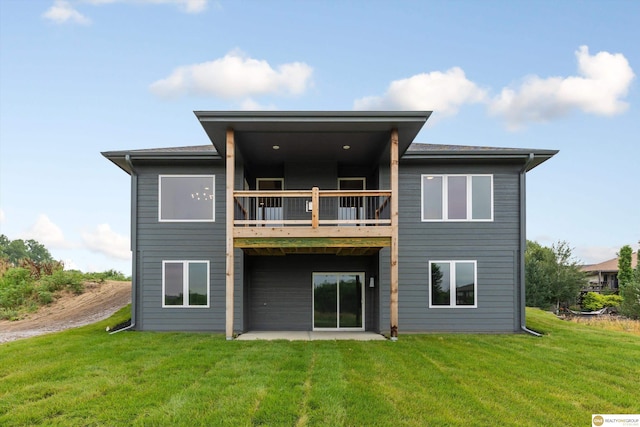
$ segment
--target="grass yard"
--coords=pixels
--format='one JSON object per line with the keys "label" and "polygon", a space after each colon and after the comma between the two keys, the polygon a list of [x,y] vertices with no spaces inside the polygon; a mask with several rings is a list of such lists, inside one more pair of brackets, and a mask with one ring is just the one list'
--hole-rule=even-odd
{"label": "grass yard", "polygon": [[538,310],[528,310],[528,326],[546,334],[542,339],[526,335],[401,335],[398,342],[313,341],[309,342],[224,341],[224,335],[124,332],[110,336],[103,329],[128,318],[125,309],[106,321],[74,330],[0,345],[0,426],[38,425],[81,426],[257,425],[274,426],[484,426],[504,425],[537,426],[590,426],[592,413],[621,414],[640,414],[640,336],[564,321]]}

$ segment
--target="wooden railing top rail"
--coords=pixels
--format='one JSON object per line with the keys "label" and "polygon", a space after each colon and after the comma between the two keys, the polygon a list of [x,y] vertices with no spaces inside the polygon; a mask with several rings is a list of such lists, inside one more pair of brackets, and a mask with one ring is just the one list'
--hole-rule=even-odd
{"label": "wooden railing top rail", "polygon": [[[234,191],[234,197],[311,197],[312,193],[312,190],[285,190],[263,191],[242,190]],[[391,190],[364,190],[354,191],[332,190],[319,190],[319,197],[352,197],[375,196],[391,196]]]}

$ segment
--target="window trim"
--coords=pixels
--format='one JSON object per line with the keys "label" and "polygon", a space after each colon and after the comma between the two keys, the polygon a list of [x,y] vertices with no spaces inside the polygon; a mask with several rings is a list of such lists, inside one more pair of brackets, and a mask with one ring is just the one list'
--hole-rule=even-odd
{"label": "window trim", "polygon": [[[471,309],[478,308],[478,283],[477,260],[430,260],[428,263],[428,308],[441,309]],[[455,265],[458,263],[472,263],[474,267],[474,305],[457,305],[456,302]],[[443,264],[447,262],[450,266],[450,305],[434,305],[432,302],[432,272],[431,274],[432,264]]]}
{"label": "window trim", "polygon": [[[210,308],[210,299],[211,295],[210,282],[210,260],[163,260],[162,263],[162,295],[161,293],[162,308],[193,308],[197,309],[206,308]],[[189,295],[188,289],[189,285],[189,263],[202,263],[206,264],[207,273],[206,274],[207,282],[206,286],[207,292],[207,305],[194,305],[184,304],[184,296]],[[183,267],[183,305],[165,305],[165,287],[166,283],[165,272],[165,267],[167,263],[176,264],[182,263]]]}
{"label": "window trim", "polygon": [[[494,174],[421,174],[421,222],[494,222]],[[448,219],[448,183],[449,177],[466,177],[466,207],[467,219]],[[438,219],[425,219],[424,181],[428,177],[442,177],[442,218]],[[473,207],[473,177],[490,177],[490,218],[486,219],[472,219]]]}
{"label": "window trim", "polygon": [[[158,222],[168,222],[172,223],[181,222],[215,222],[215,211],[216,205],[215,201],[216,197],[215,176],[214,174],[158,174]],[[212,204],[212,214],[211,218],[203,219],[162,219],[162,178],[211,178],[213,195]]]}

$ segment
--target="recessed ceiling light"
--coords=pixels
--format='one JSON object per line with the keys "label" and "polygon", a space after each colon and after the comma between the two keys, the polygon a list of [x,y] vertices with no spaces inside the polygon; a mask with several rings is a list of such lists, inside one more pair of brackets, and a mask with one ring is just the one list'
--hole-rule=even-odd
{"label": "recessed ceiling light", "polygon": [[273,150],[279,150],[280,148],[280,146],[278,145],[274,145],[272,146]]}
{"label": "recessed ceiling light", "polygon": [[342,148],[345,150],[349,150],[351,148],[350,145],[344,145]]}

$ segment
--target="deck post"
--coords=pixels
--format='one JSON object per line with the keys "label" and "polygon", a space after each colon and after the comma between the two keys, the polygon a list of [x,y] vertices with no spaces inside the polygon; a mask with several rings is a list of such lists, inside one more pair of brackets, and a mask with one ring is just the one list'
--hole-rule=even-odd
{"label": "deck post", "polygon": [[316,229],[319,225],[319,188],[317,187],[313,187],[312,190],[312,228]]}
{"label": "deck post", "polygon": [[398,229],[399,207],[398,195],[399,187],[398,179],[399,155],[399,146],[398,131],[395,127],[391,132],[390,154],[390,158],[391,210],[391,243],[390,266],[390,337],[392,341],[396,341],[398,334],[398,283],[399,279],[398,268]]}
{"label": "deck post", "polygon": [[234,213],[234,198],[235,156],[234,129],[228,128],[226,134],[226,340],[233,340],[234,304],[234,239],[233,235]]}

